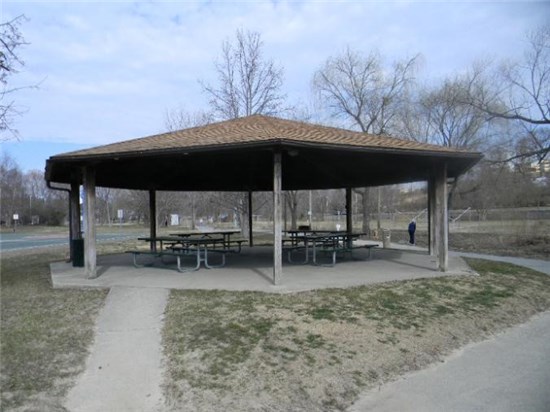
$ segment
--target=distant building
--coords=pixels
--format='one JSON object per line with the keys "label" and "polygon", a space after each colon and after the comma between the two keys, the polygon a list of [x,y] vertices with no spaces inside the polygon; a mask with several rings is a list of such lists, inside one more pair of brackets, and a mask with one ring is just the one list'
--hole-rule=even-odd
{"label": "distant building", "polygon": [[531,163],[530,172],[535,178],[543,177],[547,177],[550,176],[550,160],[547,159],[540,162],[535,162]]}

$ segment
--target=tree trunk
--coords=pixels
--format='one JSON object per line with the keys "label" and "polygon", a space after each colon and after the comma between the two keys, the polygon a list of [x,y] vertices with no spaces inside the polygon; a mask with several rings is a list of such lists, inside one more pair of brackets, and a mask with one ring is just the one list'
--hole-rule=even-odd
{"label": "tree trunk", "polygon": [[106,205],[106,207],[107,223],[110,228],[111,225],[111,219],[110,206],[107,200]]}
{"label": "tree trunk", "polygon": [[291,230],[296,230],[297,228],[297,218],[298,196],[298,192],[296,191],[289,191],[285,193],[288,206],[290,210],[291,218]]}
{"label": "tree trunk", "polygon": [[239,202],[239,216],[240,222],[241,234],[244,239],[248,239],[249,235],[249,230],[248,207],[248,193],[242,193],[242,197],[240,197]]}
{"label": "tree trunk", "polygon": [[453,196],[458,185],[458,177],[454,179],[448,190],[447,201],[447,208],[449,212],[449,216],[450,216],[450,212],[452,208],[452,204]]}
{"label": "tree trunk", "polygon": [[362,232],[366,234],[366,237],[370,237],[370,210],[369,206],[370,188],[364,188],[356,191],[361,197],[362,219]]}
{"label": "tree trunk", "polygon": [[378,236],[380,236],[381,230],[381,187],[378,187],[377,190],[377,198],[378,196],[377,203],[377,228]]}
{"label": "tree trunk", "polygon": [[196,195],[193,191],[191,194],[191,229],[192,231],[196,230]]}

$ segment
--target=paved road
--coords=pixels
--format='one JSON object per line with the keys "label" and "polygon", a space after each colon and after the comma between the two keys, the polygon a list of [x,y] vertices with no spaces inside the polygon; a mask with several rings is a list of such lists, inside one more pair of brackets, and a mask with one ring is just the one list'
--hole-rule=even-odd
{"label": "paved road", "polygon": [[[54,234],[46,235],[22,233],[16,233],[4,233],[0,234],[0,251],[12,251],[26,249],[40,248],[56,246],[69,245],[68,234]],[[97,234],[97,241],[107,241],[120,240],[137,237],[136,233],[131,235],[118,233],[106,233],[102,234]]]}
{"label": "paved road", "polygon": [[490,340],[467,346],[447,359],[446,362],[409,375],[395,382],[366,393],[347,412],[374,411],[380,412],[399,411],[406,412],[410,411],[437,412],[441,411],[458,412],[483,411],[508,412],[550,412],[550,312],[546,312],[527,323],[511,329]]}

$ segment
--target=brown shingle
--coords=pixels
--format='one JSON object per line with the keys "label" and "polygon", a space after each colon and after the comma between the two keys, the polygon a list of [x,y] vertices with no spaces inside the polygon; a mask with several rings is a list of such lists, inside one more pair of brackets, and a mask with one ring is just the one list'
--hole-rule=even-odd
{"label": "brown shingle", "polygon": [[260,115],[251,116],[175,131],[96,147],[62,154],[52,157],[55,158],[96,156],[132,153],[195,149],[279,141],[291,143],[300,143],[367,148],[441,152],[451,153],[464,151],[441,146],[428,144],[385,136],[378,136],[337,128],[324,126]]}

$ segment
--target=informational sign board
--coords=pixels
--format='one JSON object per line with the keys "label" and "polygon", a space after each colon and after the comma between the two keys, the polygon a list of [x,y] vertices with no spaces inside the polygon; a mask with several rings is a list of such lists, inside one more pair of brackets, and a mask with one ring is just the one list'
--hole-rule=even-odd
{"label": "informational sign board", "polygon": [[179,225],[179,215],[175,214],[171,214],[170,217],[171,218],[170,221],[171,226],[175,226]]}
{"label": "informational sign board", "polygon": [[18,219],[19,221],[19,215],[17,214],[13,214],[13,220],[17,221]]}
{"label": "informational sign board", "polygon": [[117,215],[118,219],[123,219],[124,215],[124,210],[122,209],[118,209],[117,211]]}

